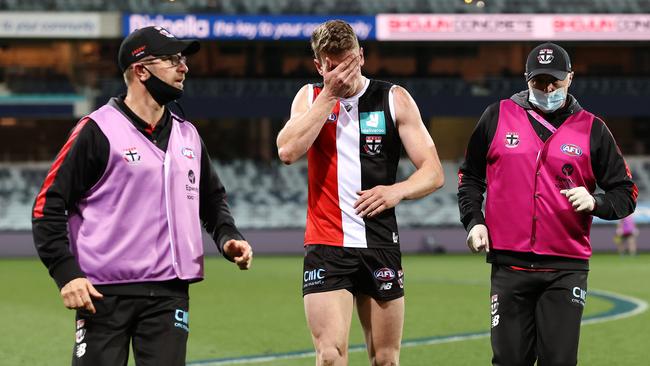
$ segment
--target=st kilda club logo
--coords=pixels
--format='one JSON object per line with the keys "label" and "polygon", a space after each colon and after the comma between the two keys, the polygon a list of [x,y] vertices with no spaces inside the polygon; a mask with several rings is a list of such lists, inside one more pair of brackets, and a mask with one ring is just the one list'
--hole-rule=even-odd
{"label": "st kilda club logo", "polygon": [[553,60],[554,58],[552,49],[541,49],[538,54],[537,59],[540,64],[545,64],[543,65],[550,64]]}
{"label": "st kilda club logo", "polygon": [[508,148],[514,148],[518,146],[520,142],[519,136],[517,132],[508,132],[506,133],[505,142],[505,146]]}
{"label": "st kilda club logo", "polygon": [[381,152],[382,142],[382,136],[365,136],[365,143],[363,147],[365,153],[371,156],[375,156]]}
{"label": "st kilda club logo", "polygon": [[141,160],[141,156],[138,151],[136,147],[129,147],[131,148],[124,149],[122,154],[123,158],[128,164],[133,165],[139,164]]}

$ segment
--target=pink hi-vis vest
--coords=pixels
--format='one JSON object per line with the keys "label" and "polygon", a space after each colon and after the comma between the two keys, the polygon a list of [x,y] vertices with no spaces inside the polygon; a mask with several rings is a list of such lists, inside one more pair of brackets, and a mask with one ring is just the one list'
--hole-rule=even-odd
{"label": "pink hi-vis vest", "polygon": [[537,135],[530,122],[526,111],[511,100],[502,100],[497,129],[487,155],[487,182],[486,223],[490,233],[491,247],[495,249],[583,259],[588,259],[591,255],[589,236],[592,218],[590,214],[576,213],[566,197],[559,192],[563,190],[583,186],[592,194],[595,188],[595,178],[591,167],[590,150],[590,133],[594,115],[583,110],[570,116],[545,143]]}
{"label": "pink hi-vis vest", "polygon": [[110,145],[109,158],[105,172],[100,179],[80,201],[77,208],[69,217],[69,231],[71,250],[75,255],[81,268],[93,284],[112,284],[179,279],[197,281],[203,278],[203,250],[199,212],[199,192],[201,151],[201,141],[195,127],[188,122],[180,123],[172,117],[172,126],[167,151],[163,152],[151,142],[118,110],[110,105],[105,105],[90,115],[108,139]]}

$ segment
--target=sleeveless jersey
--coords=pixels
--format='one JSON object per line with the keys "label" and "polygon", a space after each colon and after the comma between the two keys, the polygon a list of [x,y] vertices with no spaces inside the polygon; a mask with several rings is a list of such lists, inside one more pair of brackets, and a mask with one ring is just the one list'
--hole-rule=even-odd
{"label": "sleeveless jersey", "polygon": [[[378,185],[394,185],[401,149],[401,142],[396,127],[392,104],[392,83],[367,79],[362,91],[353,97],[338,100],[317,138],[308,151],[308,202],[305,245],[316,244],[360,248],[399,248],[399,238],[394,208],[386,210],[372,218],[363,218],[355,213],[354,204],[358,198],[358,191],[370,189]],[[309,85],[309,104],[315,100],[322,88],[322,84]]]}

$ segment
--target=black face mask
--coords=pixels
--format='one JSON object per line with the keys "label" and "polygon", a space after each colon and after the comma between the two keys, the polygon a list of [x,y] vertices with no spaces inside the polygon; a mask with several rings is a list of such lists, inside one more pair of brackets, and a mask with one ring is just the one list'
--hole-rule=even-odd
{"label": "black face mask", "polygon": [[156,76],[149,70],[145,67],[146,70],[150,73],[150,77],[142,83],[153,98],[159,105],[163,106],[172,101],[179,99],[183,94],[183,89],[179,89],[172,86],[163,81]]}

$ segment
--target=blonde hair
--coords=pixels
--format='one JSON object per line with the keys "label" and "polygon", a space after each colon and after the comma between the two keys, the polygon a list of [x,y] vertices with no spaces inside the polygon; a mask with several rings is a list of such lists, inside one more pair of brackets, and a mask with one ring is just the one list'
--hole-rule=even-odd
{"label": "blonde hair", "polygon": [[332,55],[338,55],[346,51],[355,49],[359,47],[358,39],[352,27],[344,21],[340,20],[330,20],[318,26],[313,32],[311,36],[311,45],[315,58],[319,60],[323,54]]}

